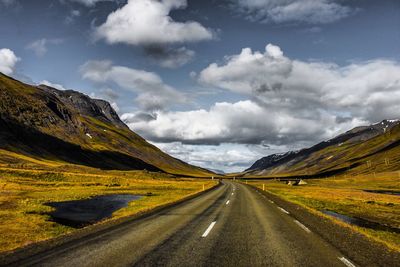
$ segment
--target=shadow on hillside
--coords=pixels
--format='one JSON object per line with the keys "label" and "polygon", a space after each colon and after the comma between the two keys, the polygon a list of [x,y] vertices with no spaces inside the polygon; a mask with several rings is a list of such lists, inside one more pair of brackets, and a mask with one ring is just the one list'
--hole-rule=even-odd
{"label": "shadow on hillside", "polygon": [[59,160],[74,164],[85,165],[91,167],[108,170],[138,170],[161,171],[160,169],[141,160],[123,153],[111,151],[97,151],[85,149],[78,145],[73,144],[43,133],[29,127],[25,127],[0,118],[0,148],[1,148],[26,155],[49,160]]}

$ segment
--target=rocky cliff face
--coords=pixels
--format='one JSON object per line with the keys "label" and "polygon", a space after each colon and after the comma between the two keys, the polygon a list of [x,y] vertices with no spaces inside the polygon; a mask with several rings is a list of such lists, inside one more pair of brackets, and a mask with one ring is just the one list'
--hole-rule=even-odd
{"label": "rocky cliff face", "polygon": [[77,111],[80,115],[84,116],[93,117],[108,123],[111,123],[118,127],[123,128],[127,127],[120,119],[115,111],[108,102],[103,100],[97,99],[93,99],[86,95],[76,91],[70,90],[62,91],[43,85],[38,86],[38,88],[54,96],[63,102],[63,104],[71,107]]}
{"label": "rocky cliff face", "polygon": [[262,158],[258,160],[249,168],[244,171],[246,171],[267,169],[276,165],[280,163],[280,162],[287,161],[293,158],[297,155],[298,151],[290,151],[290,152],[278,154],[273,154]]}

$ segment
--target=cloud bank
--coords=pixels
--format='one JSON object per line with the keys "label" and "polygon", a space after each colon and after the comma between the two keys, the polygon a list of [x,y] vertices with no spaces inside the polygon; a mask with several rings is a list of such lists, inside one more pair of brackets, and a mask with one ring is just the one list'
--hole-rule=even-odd
{"label": "cloud bank", "polygon": [[305,61],[296,60],[286,57],[278,46],[268,44],[264,52],[253,51],[249,48],[244,48],[240,54],[227,56],[222,64],[213,63],[199,73],[198,78],[199,82],[211,88],[218,88],[239,94],[248,99],[232,103],[224,102],[215,103],[208,110],[204,109],[177,112],[164,110],[156,112],[142,121],[135,113],[121,116],[131,128],[152,141],[161,143],[178,142],[185,144],[212,144],[217,145],[226,143],[247,144],[264,144],[270,146],[294,146],[300,144],[309,145],[331,137],[359,125],[370,123],[384,119],[400,117],[400,66],[397,62],[380,59],[340,66],[329,62]]}
{"label": "cloud bank", "polygon": [[213,146],[203,145],[203,146],[183,144],[179,142],[175,142],[173,143],[153,143],[162,150],[173,156],[191,164],[198,166],[202,166],[209,169],[220,170],[228,172],[236,172],[241,171],[255,162],[255,161],[269,153],[277,152],[276,150],[254,145],[249,146],[230,144],[223,144],[219,146]]}
{"label": "cloud bank", "polygon": [[300,115],[309,118],[318,119],[317,114],[328,113],[337,115],[345,112],[346,116],[366,121],[375,121],[385,118],[400,117],[400,65],[394,61],[379,59],[354,63],[342,67],[332,63],[313,61],[307,62],[286,58],[279,47],[269,44],[264,52],[253,51],[249,48],[244,48],[240,54],[229,56],[223,64],[219,65],[215,63],[211,64],[199,74],[199,81],[204,84],[251,96],[256,101],[267,109],[279,110],[295,117]]}
{"label": "cloud bank", "polygon": [[151,117],[141,120],[135,114],[127,113],[122,115],[122,119],[135,131],[152,141],[161,143],[176,142],[181,142],[185,144],[212,145],[219,145],[223,143],[250,144],[259,144],[264,143],[276,145],[294,145],[298,143],[310,143],[330,137],[332,133],[337,133],[363,123],[356,119],[350,119],[338,124],[334,115],[328,114],[320,114],[316,117],[305,117],[290,113],[280,109],[270,109],[250,100],[232,103],[223,102],[214,104],[209,110],[200,109],[191,111],[175,112],[157,112]]}
{"label": "cloud bank", "polygon": [[335,22],[348,16],[354,12],[353,8],[350,7],[343,4],[344,1],[336,0],[254,0],[231,0],[232,8],[241,14],[246,16],[246,18],[252,21],[258,21],[264,23],[296,23],[319,24],[323,24]]}

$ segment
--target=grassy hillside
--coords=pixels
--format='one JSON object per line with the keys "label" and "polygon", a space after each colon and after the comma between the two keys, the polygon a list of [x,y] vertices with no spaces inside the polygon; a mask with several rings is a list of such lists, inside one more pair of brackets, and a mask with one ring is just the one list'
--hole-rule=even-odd
{"label": "grassy hillside", "polygon": [[104,101],[92,99],[85,95],[74,91],[61,91],[45,86],[33,86],[22,83],[4,75],[0,74],[0,150],[0,162],[7,163],[35,162],[35,164],[54,162],[58,164],[70,164],[84,165],[104,169],[116,169],[123,170],[144,169],[154,171],[162,171],[178,175],[203,176],[211,175],[209,171],[187,164],[164,153],[133,132],[121,121],[108,103]]}
{"label": "grassy hillside", "polygon": [[300,176],[329,176],[341,174],[352,174],[352,175],[384,172],[400,170],[400,123],[393,121],[384,121],[373,126],[357,128],[333,139],[319,144],[313,147],[290,154],[286,158],[280,159],[266,168],[256,168],[248,170],[245,174],[250,177],[265,176],[265,177]]}

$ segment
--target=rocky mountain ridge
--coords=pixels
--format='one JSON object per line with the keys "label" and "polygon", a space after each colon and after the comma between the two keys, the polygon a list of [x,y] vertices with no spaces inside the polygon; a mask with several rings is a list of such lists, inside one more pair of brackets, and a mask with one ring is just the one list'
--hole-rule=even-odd
{"label": "rocky mountain ridge", "polygon": [[210,174],[209,171],[187,164],[166,154],[130,130],[121,120],[109,103],[103,100],[93,99],[86,95],[72,90],[61,91],[44,85],[35,86],[22,83],[5,75],[0,74],[0,149],[35,158],[89,166],[98,168],[127,170],[144,169],[155,171],[164,171],[169,173],[182,175],[201,176]]}
{"label": "rocky mountain ridge", "polygon": [[400,165],[394,164],[398,161],[397,152],[399,150],[400,130],[400,120],[385,120],[368,126],[360,126],[339,135],[327,141],[321,142],[311,147],[296,151],[292,151],[281,154],[274,154],[264,157],[257,161],[249,168],[243,172],[247,175],[279,175],[283,174],[310,175],[314,175],[347,171],[351,170],[366,171],[359,167],[367,160],[379,161],[379,155],[383,153],[388,160],[389,154],[392,159],[392,164],[381,165],[373,170],[386,169],[384,170],[397,169]]}

